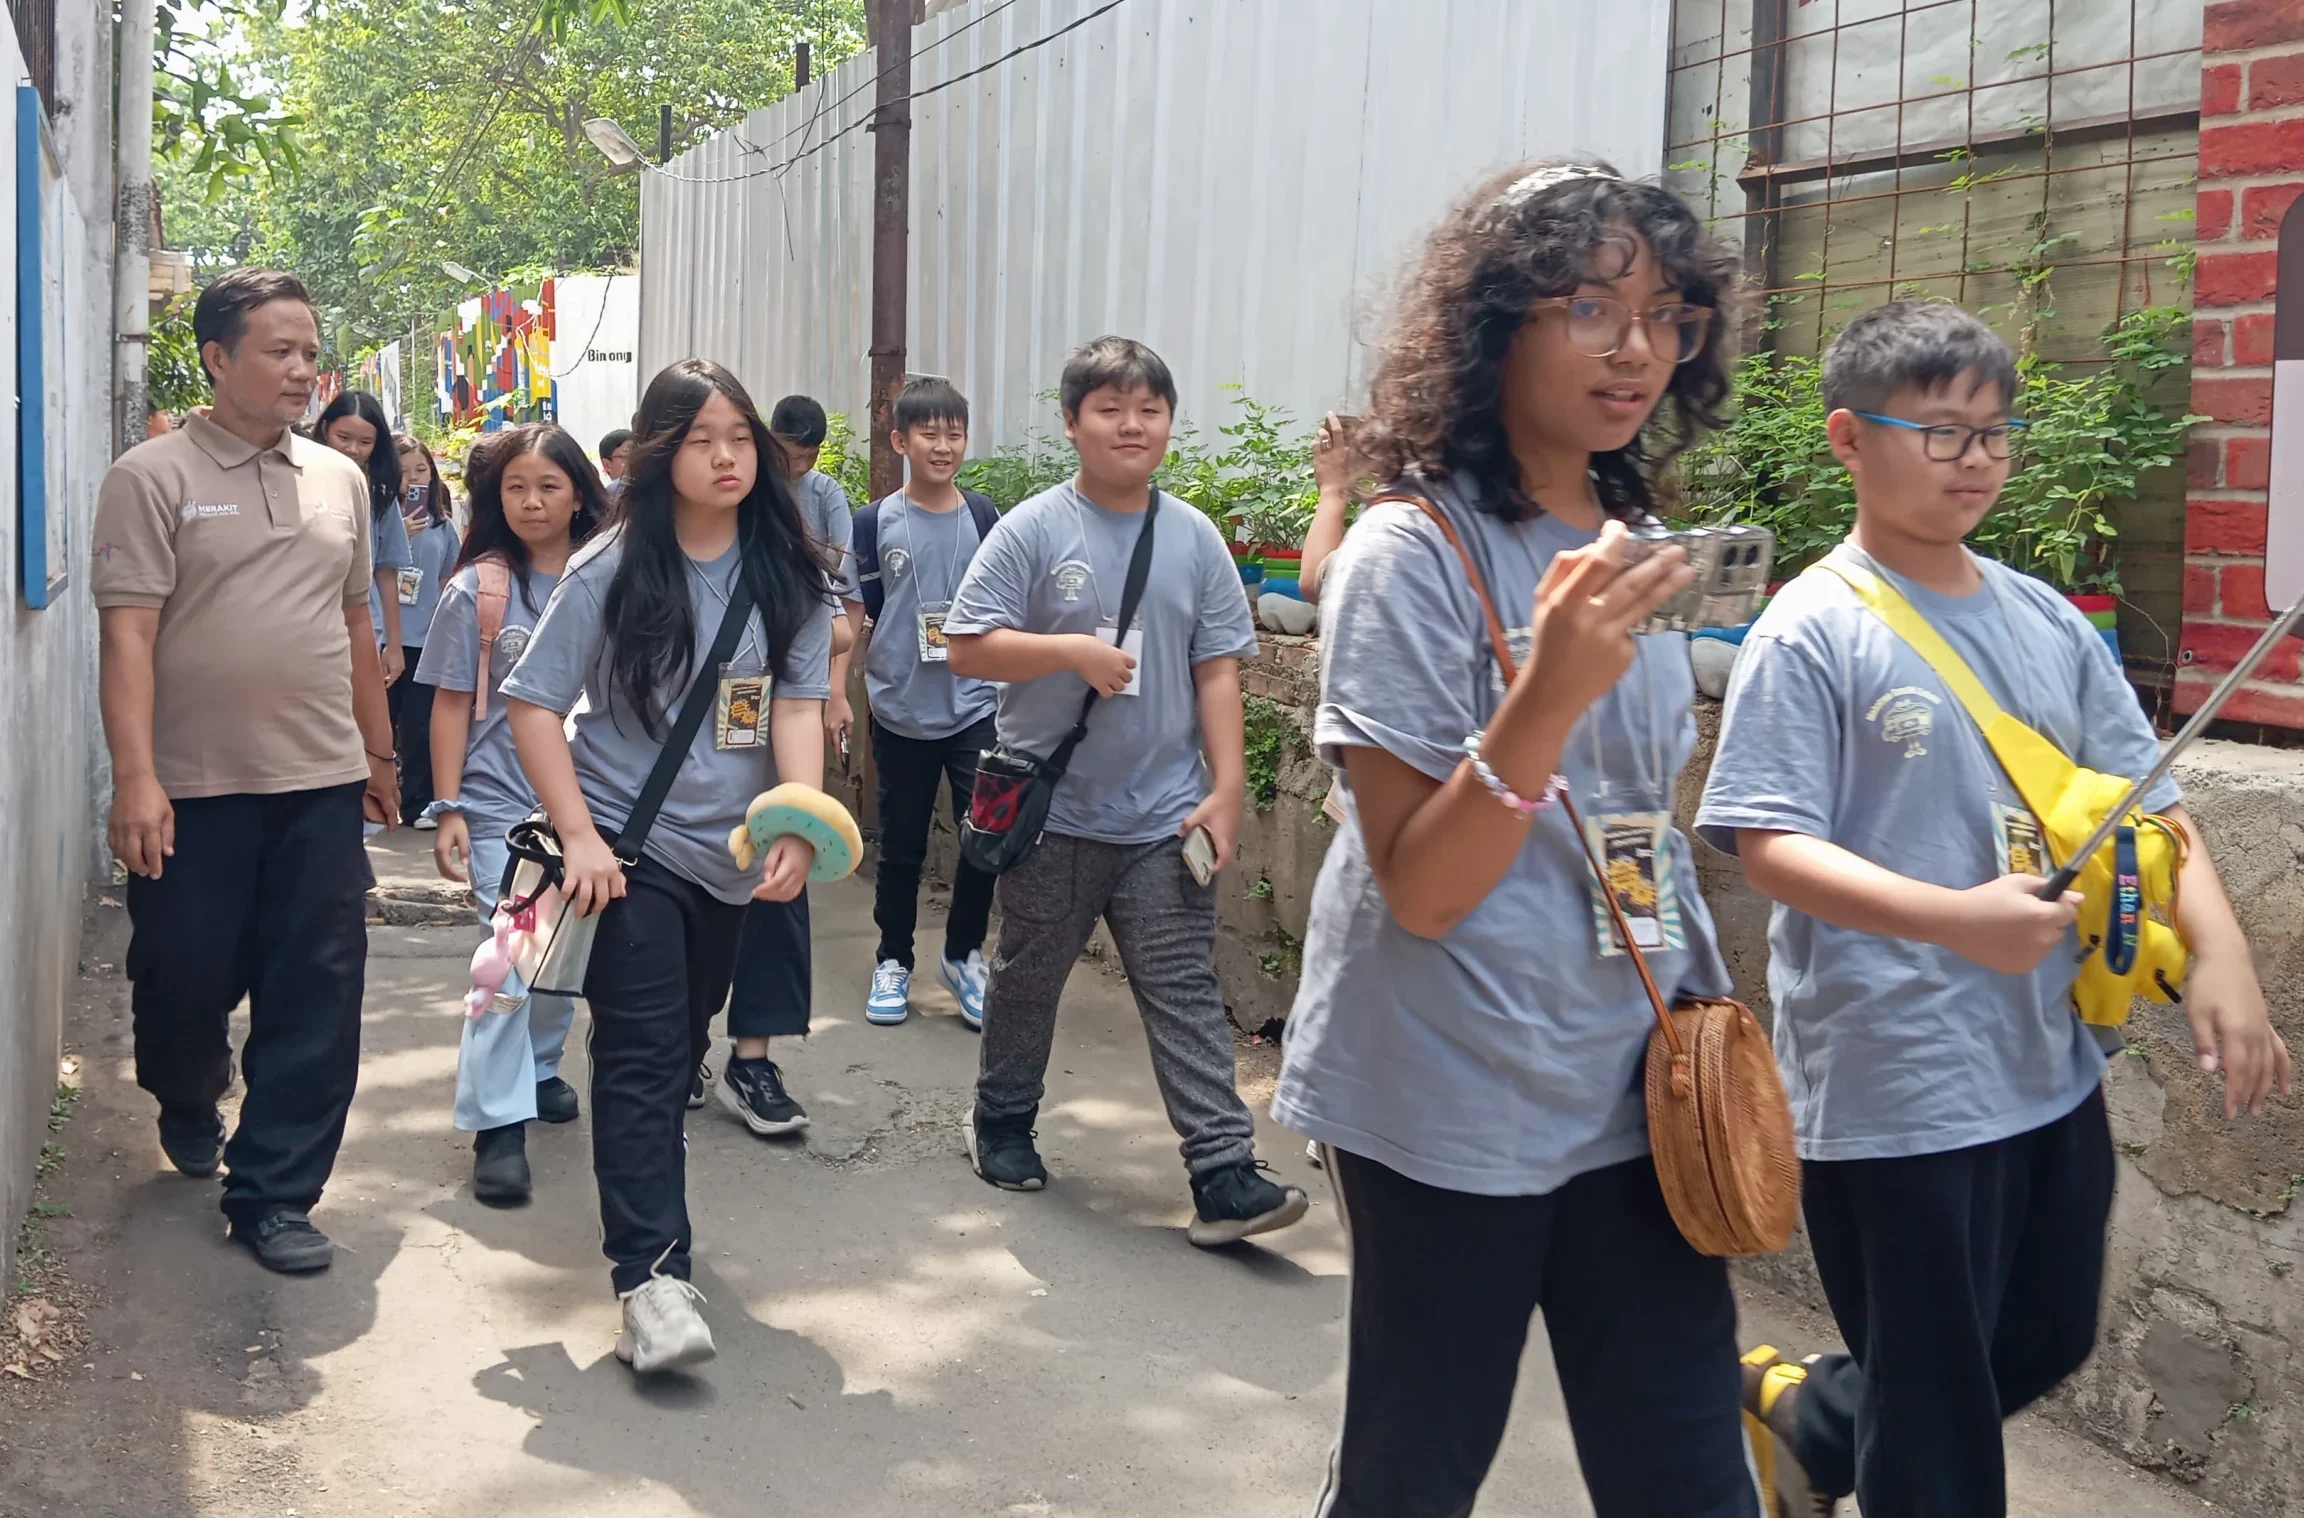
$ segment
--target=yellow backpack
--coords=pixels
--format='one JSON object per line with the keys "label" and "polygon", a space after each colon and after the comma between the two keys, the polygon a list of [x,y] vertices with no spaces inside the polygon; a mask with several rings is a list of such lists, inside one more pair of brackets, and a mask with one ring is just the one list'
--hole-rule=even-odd
{"label": "yellow backpack", "polygon": [[[2125,1022],[2136,995],[2162,1002],[2178,1001],[2189,953],[2175,926],[2177,878],[2188,851],[2187,835],[2170,819],[2132,809],[2123,827],[2083,867],[2075,884],[2083,898],[2077,922],[2086,951],[2072,995],[2080,1017],[2087,1024],[2116,1028]],[[2037,821],[2053,863],[2066,863],[2127,794],[2131,781],[2079,767],[2043,736],[2002,710],[1965,662],[1894,587],[1842,553],[1816,566],[1841,578],[1870,610],[1927,662],[1968,712]]]}

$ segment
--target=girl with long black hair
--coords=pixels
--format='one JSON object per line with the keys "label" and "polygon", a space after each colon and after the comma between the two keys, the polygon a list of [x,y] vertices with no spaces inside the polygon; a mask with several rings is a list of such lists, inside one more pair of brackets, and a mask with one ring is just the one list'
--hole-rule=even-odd
{"label": "girl with long black hair", "polygon": [[424,815],[435,794],[429,736],[434,691],[421,680],[422,655],[448,576],[457,564],[463,538],[452,517],[452,499],[445,481],[440,479],[429,449],[413,436],[402,434],[392,439],[404,479],[400,506],[410,546],[411,566],[397,574],[397,588],[407,675],[387,688],[401,765],[403,824],[429,831],[434,823]]}
{"label": "girl with long black hair", "polygon": [[[1632,562],[1624,526],[1648,515],[1654,472],[1716,417],[1728,387],[1719,320],[1732,269],[1679,200],[1599,166],[1555,165],[1505,174],[1480,188],[1435,230],[1407,283],[1355,444],[1389,481],[1330,562],[1321,599],[1323,693],[1314,738],[1343,778],[1348,813],[1317,879],[1274,1117],[1326,1145],[1353,1246],[1346,1409],[1321,1513],[1328,1518],[1468,1515],[1502,1437],[1532,1314],[1541,1308],[1585,1480],[1598,1518],[1754,1518],[1758,1505],[1742,1447],[1734,1300],[1724,1262],[1697,1253],[1669,1215],[1649,1153],[1639,1076],[1654,1016],[1631,960],[1615,941],[1562,790],[1651,909],[1632,930],[1665,996],[1729,990],[1686,840],[1671,827],[1675,780],[1693,745],[1693,677],[1684,635],[1633,632],[1692,577],[1677,547]],[[1475,577],[1498,608],[1516,676],[1495,656]]]}
{"label": "girl with long black hair", "polygon": [[366,391],[342,391],[323,410],[313,428],[314,438],[360,465],[370,482],[373,583],[370,594],[372,623],[378,640],[386,687],[396,685],[406,668],[400,575],[414,564],[401,508],[403,484],[399,456],[391,444],[391,427],[379,400]]}
{"label": "girl with long black hair", "polygon": [[[470,883],[484,925],[493,917],[507,862],[506,832],[535,808],[536,796],[519,764],[500,686],[522,654],[575,549],[598,526],[607,504],[597,476],[574,438],[555,425],[525,423],[485,437],[467,465],[473,522],[444,590],[414,683],[432,697],[430,772],[440,793],[425,813],[436,825],[435,860],[443,878]],[[528,1121],[571,1122],[580,1114],[576,1092],[557,1072],[574,1011],[572,999],[536,993],[509,1013],[490,1012],[466,1023],[459,1055],[454,1124],[475,1135],[474,1194],[483,1203],[511,1206],[532,1192],[524,1138]]]}
{"label": "girl with long black hair", "polygon": [[[834,602],[826,566],[804,529],[768,429],[739,381],[721,365],[691,358],[662,371],[647,388],[636,419],[637,443],[613,524],[574,558],[504,690],[520,759],[562,843],[569,891],[579,912],[601,914],[584,989],[592,1018],[594,1164],[613,1285],[624,1305],[617,1354],[641,1373],[692,1365],[716,1352],[689,1279],[691,1231],[685,1200],[683,1119],[693,1068],[695,1030],[726,1001],[746,902],[791,900],[802,888],[814,854],[799,838],[777,840],[754,871],[737,866],[727,843],[753,797],[781,780],[821,786]],[[621,864],[615,845],[694,681],[718,687],[714,711],[699,729],[635,862]],[[752,603],[728,662],[707,668],[718,632],[739,593]]]}

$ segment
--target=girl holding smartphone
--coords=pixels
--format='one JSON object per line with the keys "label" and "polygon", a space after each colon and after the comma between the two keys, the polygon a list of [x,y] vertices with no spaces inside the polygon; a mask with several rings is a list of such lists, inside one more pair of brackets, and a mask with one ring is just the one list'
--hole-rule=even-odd
{"label": "girl holding smartphone", "polygon": [[[683,1122],[693,1070],[692,1026],[726,1001],[746,901],[789,901],[801,891],[814,854],[799,838],[780,838],[753,871],[737,866],[726,841],[754,796],[783,780],[821,786],[834,605],[826,565],[806,533],[768,430],[740,382],[720,364],[691,358],[662,371],[647,388],[636,419],[638,438],[613,526],[574,558],[504,690],[518,754],[563,847],[567,888],[579,913],[601,915],[584,988],[592,1019],[594,1165],[613,1286],[624,1305],[617,1354],[642,1374],[694,1364],[716,1353],[690,1275]],[[695,681],[717,689],[712,715],[698,729],[638,855],[616,845]],[[738,596],[751,603],[724,663],[711,655]]]}
{"label": "girl holding smartphone", "polygon": [[[1733,270],[1676,198],[1594,165],[1517,170],[1483,186],[1434,231],[1407,286],[1354,443],[1389,481],[1327,565],[1320,597],[1323,695],[1314,738],[1343,776],[1347,815],[1317,880],[1274,1118],[1328,1146],[1353,1251],[1345,1418],[1321,1512],[1328,1518],[1469,1514],[1503,1432],[1532,1315],[1542,1311],[1590,1499],[1599,1518],[1754,1518],[1758,1503],[1743,1457],[1734,1305],[1724,1261],[1697,1254],[1671,1220],[1650,1158],[1639,1079],[1654,1017],[1631,960],[1616,942],[1560,789],[1652,910],[1633,926],[1664,993],[1725,994],[1728,984],[1685,840],[1670,828],[1674,781],[1694,742],[1692,672],[1683,636],[1636,637],[1632,629],[1693,577],[1676,547],[1625,568],[1625,523],[1646,516],[1655,471],[1715,418],[1728,387],[1717,319]],[[1483,591],[1504,623],[1514,673],[1494,654]]]}

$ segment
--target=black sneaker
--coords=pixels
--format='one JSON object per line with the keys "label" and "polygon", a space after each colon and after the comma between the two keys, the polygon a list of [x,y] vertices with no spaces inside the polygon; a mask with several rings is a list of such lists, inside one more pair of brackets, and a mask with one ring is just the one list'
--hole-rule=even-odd
{"label": "black sneaker", "polygon": [[230,1237],[250,1249],[260,1263],[272,1271],[287,1274],[309,1273],[325,1269],[332,1263],[333,1245],[327,1236],[312,1225],[305,1211],[285,1209],[267,1214],[251,1223],[233,1222]]}
{"label": "black sneaker", "polygon": [[575,1122],[580,1115],[580,1106],[577,1094],[569,1083],[557,1076],[538,1082],[536,1088],[537,1119],[548,1123],[561,1124]]}
{"label": "black sneaker", "polygon": [[477,1132],[474,1145],[473,1190],[476,1199],[491,1206],[510,1206],[526,1203],[532,1195],[532,1177],[525,1151],[525,1123],[516,1123]]}
{"label": "black sneaker", "polygon": [[738,1116],[754,1134],[762,1136],[788,1135],[806,1128],[810,1120],[804,1108],[786,1091],[778,1065],[766,1057],[751,1059],[732,1056],[723,1069],[719,1089],[721,1103]]}
{"label": "black sneaker", "polygon": [[1296,1187],[1284,1187],[1266,1179],[1261,1172],[1269,1167],[1258,1161],[1243,1161],[1192,1177],[1196,1215],[1187,1232],[1190,1243],[1205,1248],[1231,1244],[1252,1235],[1291,1226],[1304,1216],[1310,1204],[1306,1192]]}
{"label": "black sneaker", "polygon": [[224,1137],[224,1125],[216,1108],[211,1105],[206,1107],[162,1107],[158,1122],[159,1141],[165,1156],[178,1172],[188,1177],[202,1179],[213,1177],[219,1168]]}
{"label": "black sneaker", "polygon": [[707,1102],[707,1090],[713,1074],[709,1064],[699,1062],[693,1074],[687,1104],[689,1110],[701,1109]]}
{"label": "black sneaker", "polygon": [[1012,1191],[1038,1191],[1044,1188],[1049,1177],[1032,1140],[1037,1136],[1031,1125],[1036,1112],[1016,1118],[986,1119],[980,1113],[972,1114],[965,1127],[969,1157],[977,1175],[988,1183]]}

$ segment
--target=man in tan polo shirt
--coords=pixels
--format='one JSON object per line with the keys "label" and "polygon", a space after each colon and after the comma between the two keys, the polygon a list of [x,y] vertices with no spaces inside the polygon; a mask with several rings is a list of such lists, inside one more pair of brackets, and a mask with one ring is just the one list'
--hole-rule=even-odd
{"label": "man in tan polo shirt", "polygon": [[[391,731],[370,614],[369,489],[358,466],[292,431],[315,385],[319,332],[307,292],[294,275],[242,268],[217,277],[197,300],[193,329],[216,399],[207,414],[129,451],[104,476],[94,524],[93,595],[101,617],[101,707],[115,774],[108,842],[126,867],[137,1082],[160,1101],[160,1145],[179,1172],[203,1178],[226,1166],[222,1205],[233,1235],[275,1271],[324,1269],[333,1246],[308,1220],[332,1168],[357,1080],[366,946],[363,897],[372,880],[363,844],[363,813],[387,824],[399,813]],[[244,996],[251,1006],[240,1123],[226,1146],[217,1103],[233,1078],[227,1019]]]}

